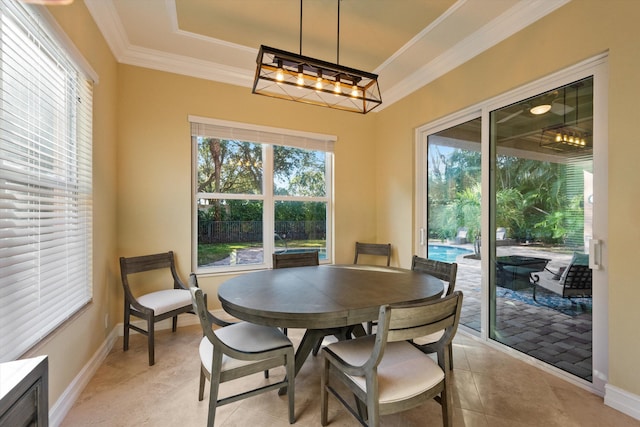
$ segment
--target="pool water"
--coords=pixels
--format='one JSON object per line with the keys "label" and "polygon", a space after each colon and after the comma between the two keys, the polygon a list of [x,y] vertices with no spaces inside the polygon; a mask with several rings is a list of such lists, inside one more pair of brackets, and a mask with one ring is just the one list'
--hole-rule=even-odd
{"label": "pool water", "polygon": [[465,255],[473,253],[473,251],[466,249],[458,247],[441,245],[436,245],[428,244],[428,258],[434,260],[451,263],[456,261],[457,256],[461,255]]}

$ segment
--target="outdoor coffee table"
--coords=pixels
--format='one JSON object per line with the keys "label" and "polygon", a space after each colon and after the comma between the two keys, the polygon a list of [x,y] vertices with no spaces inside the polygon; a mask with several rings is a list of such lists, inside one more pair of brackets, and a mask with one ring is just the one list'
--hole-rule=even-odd
{"label": "outdoor coffee table", "polygon": [[357,265],[322,265],[318,266],[267,270],[244,274],[228,280],[219,287],[218,296],[224,310],[237,318],[257,324],[286,328],[302,328],[306,330],[295,356],[295,370],[297,374],[318,340],[348,326],[356,325],[360,334],[364,333],[362,323],[377,319],[380,306],[387,304],[424,301],[440,298],[444,289],[443,281],[428,274],[397,268]]}
{"label": "outdoor coffee table", "polygon": [[[509,255],[496,257],[497,275],[497,284],[498,286],[514,290],[521,289],[529,286],[529,277],[531,273],[543,271],[550,259],[536,257],[516,255]],[[527,280],[524,284],[519,279]]]}

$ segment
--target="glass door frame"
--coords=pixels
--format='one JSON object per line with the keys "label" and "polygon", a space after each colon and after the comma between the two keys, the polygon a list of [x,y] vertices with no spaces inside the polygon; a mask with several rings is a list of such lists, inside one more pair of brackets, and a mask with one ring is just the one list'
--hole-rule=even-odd
{"label": "glass door frame", "polygon": [[[593,119],[594,195],[593,242],[600,242],[589,249],[599,256],[593,266],[593,355],[593,382],[589,383],[489,339],[489,284],[491,267],[489,254],[494,242],[481,246],[481,326],[480,339],[517,357],[535,364],[576,384],[603,396],[608,378],[608,302],[607,244],[608,204],[607,187],[608,165],[608,71],[607,54],[602,54],[546,77],[417,128],[415,132],[415,204],[414,253],[425,257],[427,252],[427,181],[426,177],[428,136],[473,119],[481,118],[481,159],[482,165],[481,182],[482,194],[490,194],[490,148],[489,139],[490,127],[489,112],[555,88],[566,85],[586,77],[593,76],[593,92],[594,102]],[[489,197],[481,197],[481,235],[492,238],[490,213],[492,202]],[[461,330],[477,335],[476,331],[461,326]]]}

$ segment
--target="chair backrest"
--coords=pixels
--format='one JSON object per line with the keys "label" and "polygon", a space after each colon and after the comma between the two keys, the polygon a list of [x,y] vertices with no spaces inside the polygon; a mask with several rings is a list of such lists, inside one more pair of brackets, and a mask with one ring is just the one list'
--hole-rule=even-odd
{"label": "chair backrest", "polygon": [[574,264],[570,264],[563,273],[560,283],[563,285],[563,296],[567,297],[574,296],[592,296],[592,270],[588,265]]}
{"label": "chair backrest", "polygon": [[319,255],[318,251],[307,251],[309,252],[291,253],[272,253],[273,269],[309,266],[319,266]]}
{"label": "chair backrest", "polygon": [[[215,335],[212,328],[212,323],[210,320],[209,313],[203,292],[200,288],[191,285],[189,289],[191,293],[193,310],[198,316],[204,335],[212,342],[216,341]],[[194,284],[191,279],[196,277],[192,274],[190,277],[190,285]]]}
{"label": "chair backrest", "polygon": [[506,238],[506,229],[503,227],[498,227],[496,230],[496,240],[505,240]]}
{"label": "chair backrest", "polygon": [[460,227],[457,232],[456,238],[457,237],[462,239],[466,239],[467,238],[468,230],[466,227]]}
{"label": "chair backrest", "polygon": [[201,289],[196,287],[191,287],[189,288],[192,298],[192,305],[195,313],[197,313],[204,335],[213,345],[214,351],[218,350],[225,354],[237,359],[245,359],[246,353],[243,352],[231,347],[221,340],[214,332],[212,328],[211,317],[211,313],[208,311],[205,297]]}
{"label": "chair backrest", "polygon": [[455,335],[459,323],[463,296],[461,291],[456,291],[452,294],[440,299],[420,303],[387,305],[380,308],[374,349],[370,358],[366,364],[377,365],[381,359],[387,342],[404,341],[436,333],[443,330],[445,334],[432,346],[438,350],[442,349],[447,358],[450,352],[445,351]]}
{"label": "chair backrest", "polygon": [[[202,318],[200,321],[202,327],[205,328],[211,329],[212,324],[223,327],[233,324],[232,322],[228,322],[217,317],[207,310],[207,299],[205,294],[201,291],[203,302],[201,305],[204,307],[204,314],[206,318],[205,324],[203,324]],[[196,299],[194,295],[194,290],[199,288],[198,282],[196,274],[192,272],[189,277],[188,281],[189,289],[192,295],[192,305],[196,314],[200,317],[200,314],[196,305]]]}
{"label": "chair backrest", "polygon": [[440,279],[448,282],[448,286],[445,294],[446,296],[450,295],[454,292],[455,288],[457,273],[457,263],[448,263],[440,261],[423,258],[416,255],[414,255],[412,259],[412,264],[411,268],[413,271],[417,271],[429,274]]}
{"label": "chair backrest", "polygon": [[167,269],[170,271],[174,289],[188,289],[179,277],[176,271],[174,253],[171,251],[168,252],[127,258],[123,257],[120,258],[120,266],[122,283],[128,298],[133,298],[129,281],[129,275],[156,270]]}
{"label": "chair backrest", "polygon": [[355,247],[355,253],[354,264],[357,264],[358,262],[359,255],[363,255],[386,256],[386,265],[389,266],[391,257],[391,243],[384,244],[370,243],[366,243],[356,242]]}

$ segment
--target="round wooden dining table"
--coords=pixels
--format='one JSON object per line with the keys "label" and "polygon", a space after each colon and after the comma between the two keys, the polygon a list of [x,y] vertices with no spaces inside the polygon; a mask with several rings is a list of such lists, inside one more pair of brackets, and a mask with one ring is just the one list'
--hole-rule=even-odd
{"label": "round wooden dining table", "polygon": [[398,268],[360,265],[323,265],[267,270],[244,274],[225,281],[218,289],[218,296],[224,310],[237,318],[257,324],[287,328],[302,328],[306,330],[295,356],[296,375],[314,347],[324,336],[335,335],[340,339],[348,338],[343,333],[352,331],[347,327],[356,325],[355,334],[365,333],[361,323],[377,320],[380,306],[388,304],[418,302],[440,298],[444,289],[444,282],[436,277],[423,273]]}

